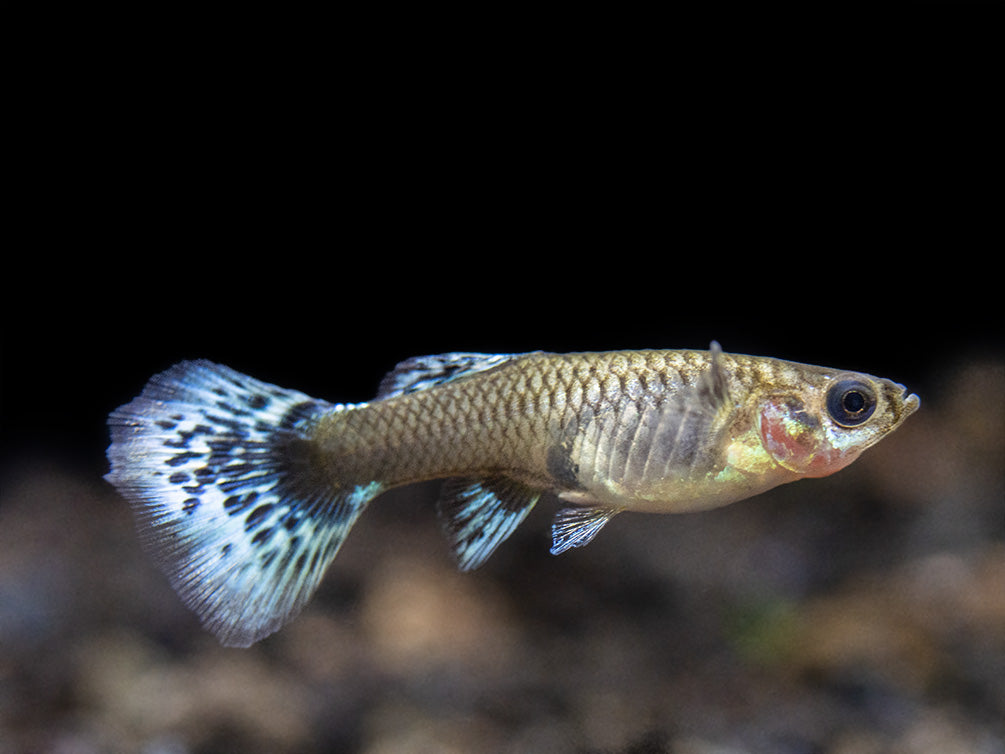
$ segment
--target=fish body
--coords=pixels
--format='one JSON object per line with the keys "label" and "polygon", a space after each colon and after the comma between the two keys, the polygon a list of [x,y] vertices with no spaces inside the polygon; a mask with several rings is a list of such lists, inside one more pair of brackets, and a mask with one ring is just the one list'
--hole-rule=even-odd
{"label": "fish body", "polygon": [[460,353],[415,358],[402,363],[385,378],[375,399],[361,404],[332,404],[261,382],[209,361],[184,362],[153,378],[139,397],[111,414],[110,480],[134,506],[141,536],[185,602],[225,644],[245,646],[276,630],[303,607],[366,504],[387,489],[430,479],[445,479],[438,510],[460,568],[478,568],[547,492],[561,502],[553,527],[553,554],[587,544],[613,515],[626,511],[662,513],[706,509],[735,502],[792,480],[833,474],[894,429],[919,406],[919,399],[894,382],[866,375],[761,357],[726,354],[714,343],[708,351],[660,350],[592,353],[495,355]]}

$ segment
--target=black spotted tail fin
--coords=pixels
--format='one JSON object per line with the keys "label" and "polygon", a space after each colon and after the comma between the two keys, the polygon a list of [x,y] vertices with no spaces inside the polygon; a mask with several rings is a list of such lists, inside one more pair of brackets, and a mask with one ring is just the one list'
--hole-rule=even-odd
{"label": "black spotted tail fin", "polygon": [[310,441],[311,426],[318,416],[352,407],[334,406],[299,393],[260,382],[228,368],[205,361],[183,362],[152,378],[140,396],[110,414],[112,441],[107,454],[112,468],[106,477],[132,504],[141,538],[184,602],[226,646],[247,646],[279,629],[307,603],[362,510],[383,489],[378,481],[342,490],[320,483],[321,476],[305,466],[297,451]]}

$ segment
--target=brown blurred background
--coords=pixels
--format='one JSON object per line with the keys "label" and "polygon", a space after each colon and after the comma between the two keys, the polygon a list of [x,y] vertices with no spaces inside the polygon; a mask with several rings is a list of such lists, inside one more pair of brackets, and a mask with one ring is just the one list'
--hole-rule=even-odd
{"label": "brown blurred background", "polygon": [[[856,340],[807,325],[795,339],[765,329],[713,319],[725,348],[863,369],[902,381],[922,396],[922,410],[848,469],[828,479],[802,481],[721,510],[677,516],[624,515],[587,547],[555,558],[548,554],[551,500],[546,500],[479,572],[457,574],[433,512],[436,484],[393,491],[374,504],[361,519],[308,610],[281,632],[248,650],[224,649],[197,624],[139,548],[127,506],[104,481],[105,415],[172,360],[201,355],[332,400],[365,400],[392,363],[410,354],[451,349],[519,350],[664,345],[702,346],[707,325],[637,328],[632,316],[581,337],[525,319],[511,329],[502,318],[486,333],[463,323],[465,312],[441,311],[417,326],[404,311],[414,303],[399,289],[397,298],[360,323],[350,323],[352,307],[333,304],[330,328],[317,304],[303,322],[289,301],[279,319],[260,329],[222,310],[206,321],[245,326],[244,334],[189,335],[187,328],[203,326],[173,310],[154,316],[150,331],[125,341],[93,316],[4,344],[4,451],[0,482],[0,752],[196,754],[215,752],[576,752],[1001,754],[1005,713],[1005,360],[993,327],[929,340],[906,308],[892,333]],[[145,303],[137,300],[128,319],[143,320]],[[849,331],[866,332],[875,318],[865,316]]]}

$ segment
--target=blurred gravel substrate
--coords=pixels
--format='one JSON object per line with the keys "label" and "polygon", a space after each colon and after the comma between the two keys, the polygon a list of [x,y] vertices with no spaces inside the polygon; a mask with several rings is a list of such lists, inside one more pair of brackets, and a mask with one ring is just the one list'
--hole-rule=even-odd
{"label": "blurred gravel substrate", "polygon": [[455,572],[432,512],[433,485],[393,492],[366,512],[314,601],[296,622],[250,650],[224,649],[202,631],[139,549],[127,506],[100,480],[43,458],[7,460],[0,477],[0,752],[195,754],[215,752],[679,752],[685,754],[1005,754],[1005,370],[1000,362],[965,364],[947,372],[917,415],[848,470],[829,479],[801,482],[722,510],[683,516],[621,516],[588,547],[556,558],[546,553],[550,500],[474,575]]}

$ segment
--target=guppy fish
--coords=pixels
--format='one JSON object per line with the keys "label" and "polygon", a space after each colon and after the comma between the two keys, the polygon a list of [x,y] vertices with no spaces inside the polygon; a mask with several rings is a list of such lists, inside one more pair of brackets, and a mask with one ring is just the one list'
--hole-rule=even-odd
{"label": "guppy fish", "polygon": [[587,544],[614,515],[627,510],[661,513],[706,509],[734,502],[802,477],[824,477],[848,465],[917,410],[920,399],[894,382],[872,376],[760,357],[725,354],[714,341],[709,351],[663,350],[594,353],[494,355],[459,353],[414,358],[398,365],[384,380],[374,401],[335,405],[265,383],[207,361],[182,362],[151,379],[140,396],[110,414],[109,480],[131,503],[142,540],[185,603],[225,645],[247,646],[277,630],[304,607],[360,514],[371,500],[392,487],[432,479],[445,479],[437,508],[460,569],[478,568],[527,515],[544,492],[554,493],[561,504],[553,523],[553,554]]}

